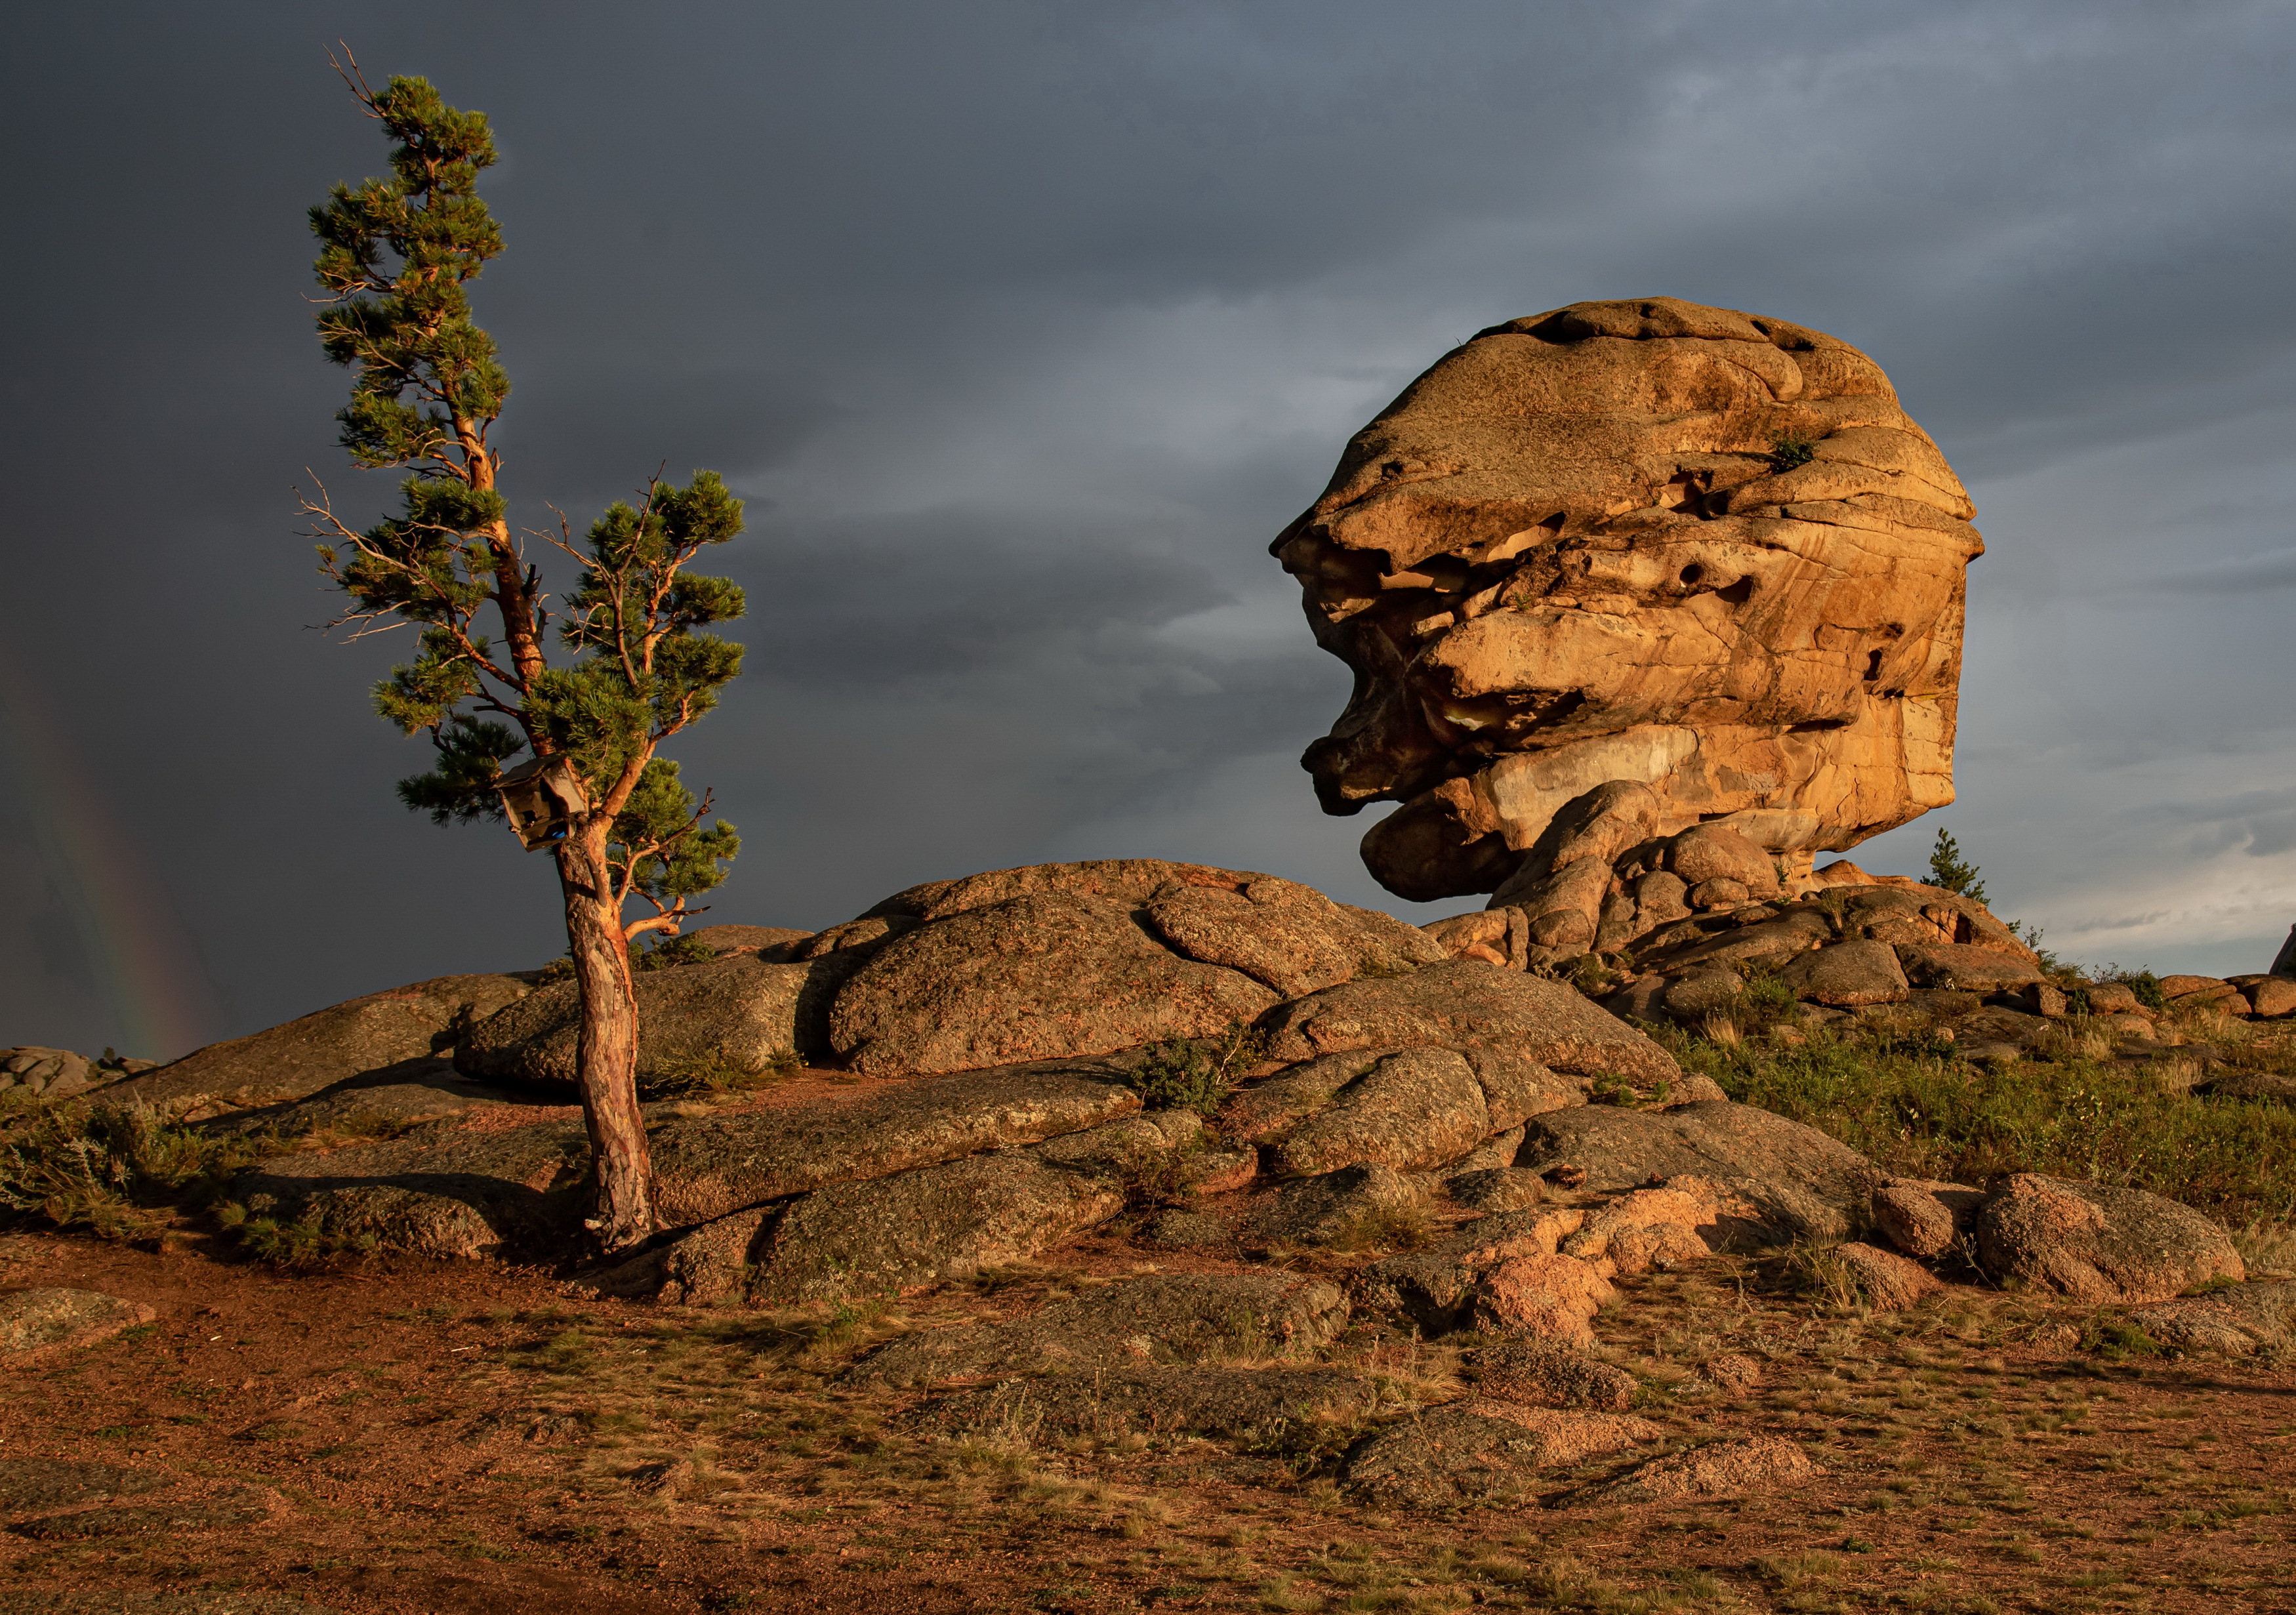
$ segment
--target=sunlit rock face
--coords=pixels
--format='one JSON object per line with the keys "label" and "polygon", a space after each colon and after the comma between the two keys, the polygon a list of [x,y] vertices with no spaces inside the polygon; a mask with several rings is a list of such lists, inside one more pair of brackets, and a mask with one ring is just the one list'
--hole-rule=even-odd
{"label": "sunlit rock face", "polygon": [[1819,849],[1845,849],[1949,800],[1966,564],[1983,551],[1966,493],[1932,440],[1903,412],[1881,367],[1847,343],[1786,322],[1667,299],[1585,303],[1492,327],[1442,357],[1351,441],[1325,493],[1270,546],[1300,584],[1317,641],[1354,669],[1354,698],[1304,758],[1326,812],[1349,815],[1377,800],[1406,804],[1365,837],[1366,865],[1390,890],[1417,901],[1494,890],[1513,873],[1561,807],[1607,781],[1637,781],[1657,795],[1660,835],[1722,817],[1756,845],[1800,861]]}

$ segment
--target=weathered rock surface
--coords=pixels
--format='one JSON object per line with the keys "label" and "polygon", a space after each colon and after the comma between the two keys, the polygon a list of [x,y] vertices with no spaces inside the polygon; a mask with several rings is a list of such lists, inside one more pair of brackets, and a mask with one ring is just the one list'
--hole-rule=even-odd
{"label": "weathered rock surface", "polygon": [[2184,1351],[2213,1351],[2234,1357],[2296,1344],[2296,1283],[2246,1283],[2193,1297],[2132,1308],[2128,1318],[2160,1344]]}
{"label": "weathered rock surface", "polygon": [[157,1312],[150,1306],[94,1291],[65,1288],[37,1288],[0,1296],[0,1355],[92,1343],[131,1327],[152,1322]]}
{"label": "weathered rock surface", "polygon": [[1716,1443],[1688,1452],[1652,1459],[1614,1480],[1577,1490],[1558,1500],[1557,1507],[1627,1506],[1702,1496],[1760,1496],[1809,1484],[1829,1473],[1792,1441],[1776,1437]]}
{"label": "weathered rock surface", "polygon": [[1288,1131],[1271,1153],[1274,1168],[1283,1176],[1308,1176],[1355,1164],[1380,1164],[1405,1170],[1424,1169],[1459,1158],[1493,1131],[1482,1087],[1466,1060],[1451,1049],[1419,1048],[1388,1054],[1334,1094],[1329,1103]]}
{"label": "weathered rock surface", "polygon": [[879,1349],[847,1373],[853,1382],[906,1387],[990,1374],[1258,1358],[1309,1351],[1328,1342],[1345,1324],[1349,1312],[1343,1292],[1326,1282],[1280,1275],[1164,1275],[1130,1279],[1093,1289],[1014,1319],[911,1333]]}
{"label": "weathered rock surface", "polygon": [[1038,1059],[1105,1053],[1168,1037],[1211,1036],[1234,1021],[1250,1021],[1278,1001],[1278,994],[1241,971],[1183,958],[1154,940],[1135,919],[1132,906],[1106,898],[1054,892],[1015,898],[923,924],[888,944],[839,993],[830,1015],[830,1038],[841,1062],[861,1073],[930,1074]]}
{"label": "weathered rock surface", "polygon": [[336,1083],[303,1100],[236,1111],[211,1124],[220,1129],[242,1132],[273,1130],[291,1138],[314,1133],[388,1134],[423,1122],[491,1108],[525,1103],[537,1097],[529,1088],[499,1086],[461,1076],[446,1058],[409,1063]]}
{"label": "weathered rock surface", "polygon": [[1263,1244],[1325,1245],[1353,1242],[1374,1237],[1381,1226],[1417,1215],[1425,1208],[1430,1193],[1424,1185],[1386,1165],[1352,1166],[1287,1183],[1250,1219],[1250,1233]]}
{"label": "weathered rock surface", "polygon": [[720,955],[745,951],[755,952],[784,947],[808,939],[816,933],[791,928],[722,923],[701,927],[683,933],[684,939]]}
{"label": "weathered rock surface", "polygon": [[2041,980],[2043,972],[2032,962],[1994,949],[1970,945],[1939,944],[1919,946],[1898,945],[1897,951],[1909,981],[1921,987],[1992,993]]}
{"label": "weathered rock surface", "polygon": [[1639,1386],[1629,1372],[1567,1347],[1530,1340],[1496,1340],[1478,1349],[1465,1370],[1480,1396],[1530,1406],[1581,1406],[1621,1413],[1632,1404]]}
{"label": "weathered rock surface", "polygon": [[1355,1278],[1354,1293],[1358,1308],[1408,1321],[1431,1336],[1465,1327],[1480,1282],[1493,1268],[1510,1259],[1554,1257],[1562,1241],[1582,1227],[1587,1213],[1576,1208],[1513,1211],[1479,1217],[1425,1249],[1387,1258],[1363,1268]]}
{"label": "weathered rock surface", "polygon": [[452,1048],[459,1028],[487,1018],[530,992],[529,981],[509,974],[440,977],[346,1002],[247,1037],[205,1047],[165,1066],[106,1088],[105,1098],[163,1103],[185,1101],[202,1094],[243,1105],[302,1099],[349,1078],[399,1066],[418,1072]]}
{"label": "weathered rock surface", "polygon": [[1874,1311],[1890,1311],[1909,1308],[1946,1286],[1927,1269],[1900,1255],[1867,1243],[1854,1242],[1837,1246],[1835,1255],[1851,1273],[1861,1294]]}
{"label": "weathered rock surface", "polygon": [[1396,978],[1361,980],[1285,1003],[1266,1020],[1270,1057],[1296,1062],[1357,1049],[1431,1045],[1497,1047],[1559,1072],[1579,1076],[1614,1075],[1640,1084],[1682,1079],[1679,1066],[1660,1046],[1565,985],[1470,961],[1453,961]]}
{"label": "weathered rock surface", "polygon": [[1341,1371],[1317,1367],[1242,1368],[1134,1367],[1049,1374],[950,1395],[928,1403],[911,1417],[914,1426],[947,1434],[996,1431],[1023,1439],[1175,1432],[1234,1438],[1275,1436],[1288,1428],[1355,1422],[1376,1410],[1381,1394],[1374,1381]]}
{"label": "weathered rock surface", "polygon": [[1908,994],[1909,981],[1899,963],[1896,949],[1885,942],[1856,939],[1796,956],[1777,973],[1798,998],[1836,1007],[1852,1007],[1903,1001]]}
{"label": "weathered rock surface", "polygon": [[2268,975],[2245,975],[2228,979],[2231,984],[2238,988],[2247,1000],[2251,1014],[2258,1018],[2273,1019],[2296,1015],[2296,979]]}
{"label": "weathered rock surface", "polygon": [[1879,367],[1838,340],[1779,321],[1663,298],[1583,304],[1489,328],[1442,358],[1353,439],[1324,494],[1271,547],[1301,585],[1317,642],[1356,670],[1357,693],[1331,734],[1305,758],[1326,811],[1349,814],[1379,799],[1408,804],[1365,838],[1365,863],[1390,889],[1417,899],[1493,889],[1562,804],[1608,781],[1644,783],[1662,804],[1662,832],[1734,812],[1763,814],[1771,848],[1845,848],[1948,800],[1966,564],[1981,551],[1966,495],[1931,441],[1904,414]]}
{"label": "weathered rock surface", "polygon": [[1510,1256],[1485,1271],[1479,1276],[1472,1313],[1472,1326],[1480,1333],[1513,1335],[1586,1348],[1595,1343],[1591,1323],[1600,1309],[1619,1298],[1598,1266],[1565,1254]]}
{"label": "weathered rock surface", "polygon": [[1620,1191],[1683,1175],[1700,1176],[1744,1203],[1736,1213],[1726,1207],[1717,1223],[1722,1231],[1758,1232],[1753,1224],[1766,1225],[1768,1237],[1837,1241],[1846,1236],[1882,1175],[1864,1157],[1822,1133],[1759,1109],[1723,1102],[1700,1102],[1654,1113],[1609,1106],[1587,1106],[1534,1118],[1528,1125],[1521,1167],[1545,1172],[1567,1165],[1584,1170],[1586,1189]]}
{"label": "weathered rock surface", "polygon": [[[742,1070],[761,1070],[791,1052],[810,1061],[829,1053],[827,1020],[831,997],[859,962],[837,953],[799,963],[767,963],[753,953],[742,952],[707,963],[638,973],[633,980],[639,1016],[638,1074],[641,1081],[659,1080],[696,1062],[723,1062]],[[572,1084],[576,1078],[579,1016],[578,988],[570,980],[542,988],[472,1026],[456,1045],[456,1067],[467,1075],[486,1079]]]}
{"label": "weathered rock surface", "polygon": [[800,1197],[766,1228],[757,1245],[750,1297],[763,1305],[785,1304],[897,1294],[940,1280],[972,1277],[983,1269],[1031,1258],[1105,1221],[1123,1208],[1123,1192],[1104,1178],[1061,1170],[1023,1152],[1004,1152],[827,1187]]}
{"label": "weathered rock surface", "polygon": [[0,1050],[0,1091],[20,1090],[53,1101],[71,1097],[96,1086],[119,1079],[127,1065],[140,1070],[152,1069],[153,1062],[120,1062],[118,1066],[100,1063],[73,1051],[38,1045],[16,1045]]}
{"label": "weathered rock surface", "polygon": [[657,1204],[672,1223],[701,1222],[744,1207],[849,1180],[879,1176],[989,1149],[1011,1148],[1083,1131],[1139,1111],[1141,1103],[1114,1063],[1086,1061],[1051,1061],[956,1074],[888,1087],[853,1099],[841,1096],[711,1116],[664,1119],[648,1128],[657,1175]]}
{"label": "weathered rock surface", "polygon": [[1598,1455],[1661,1439],[1664,1432],[1647,1421],[1622,1414],[1560,1410],[1482,1400],[1431,1409],[1363,1439],[1349,1451],[1339,1468],[1341,1484],[1365,1500],[1384,1506],[1431,1508],[1514,1501],[1531,1489],[1542,1471],[1569,1465]]}
{"label": "weathered rock surface", "polygon": [[2008,1176],[1991,1192],[1978,1218],[1977,1239],[1980,1262],[1995,1280],[2046,1288],[2084,1304],[2163,1302],[2213,1278],[2243,1279],[2245,1267],[2223,1229],[2189,1207],[2139,1191],[2024,1173]]}
{"label": "weathered rock surface", "polygon": [[1961,1238],[1973,1233],[1978,1212],[1984,1199],[1983,1192],[1964,1185],[1893,1177],[1874,1189],[1870,1205],[1875,1226],[1897,1250],[1910,1257],[1929,1259],[1947,1254]]}

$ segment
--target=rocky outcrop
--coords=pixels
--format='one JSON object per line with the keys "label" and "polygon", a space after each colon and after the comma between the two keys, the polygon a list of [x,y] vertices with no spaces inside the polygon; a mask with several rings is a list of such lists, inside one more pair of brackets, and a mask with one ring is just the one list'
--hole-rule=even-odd
{"label": "rocky outcrop", "polygon": [[1680,1067],[1665,1051],[1564,984],[1496,969],[1477,961],[1456,961],[1424,968],[1405,977],[1361,980],[1286,1003],[1266,1019],[1270,1056],[1291,1062],[1364,1048],[1426,1045],[1499,1048],[1557,1071],[1581,1076],[1613,1075],[1641,1085],[1682,1079]]}
{"label": "rocky outcrop", "polygon": [[1492,890],[1510,877],[1562,806],[1613,780],[1646,786],[1658,804],[1652,835],[1735,815],[1739,834],[1806,869],[1812,849],[1846,848],[1949,800],[1965,566],[1982,551],[1966,492],[1872,360],[1836,339],[1777,320],[1660,298],[1582,304],[1491,327],[1443,357],[1351,441],[1326,491],[1271,546],[1300,586],[1317,642],[1355,670],[1357,693],[1332,732],[1305,757],[1326,812],[1349,814],[1377,799],[1406,804],[1365,837],[1365,863],[1388,888],[1417,900]]}
{"label": "rocky outcrop", "polygon": [[[633,982],[639,1019],[638,1073],[641,1082],[657,1082],[703,1063],[746,1071],[762,1071],[780,1058],[822,1059],[829,1054],[828,1016],[831,997],[863,961],[851,954],[832,953],[805,963],[767,963],[755,951],[736,951],[706,963],[637,973]],[[541,988],[471,1026],[455,1045],[456,1069],[476,1078],[571,1085],[577,1077],[580,1006],[578,987],[570,980]]]}
{"label": "rocky outcrop", "polygon": [[2259,1351],[2283,1349],[2296,1342],[2296,1283],[2248,1283],[2195,1296],[2132,1308],[2128,1319],[2159,1344],[2181,1351],[2215,1351],[2228,1356],[2249,1356]]}
{"label": "rocky outcrop", "polygon": [[1634,1375],[1624,1369],[1567,1347],[1530,1340],[1496,1340],[1478,1349],[1464,1369],[1480,1396],[1531,1406],[1582,1406],[1603,1411],[1622,1412],[1631,1405],[1639,1388]]}
{"label": "rocky outcrop", "polygon": [[1996,1281],[2049,1290],[2084,1304],[2164,1302],[2212,1279],[2245,1277],[2244,1264],[2222,1228],[2189,1207],[2144,1192],[2030,1174],[2016,1174],[1996,1185],[1977,1219],[1979,1260]]}
{"label": "rocky outcrop", "polygon": [[1054,1373],[949,1395],[927,1403],[908,1417],[913,1427],[942,1434],[996,1433],[1029,1439],[1117,1438],[1128,1434],[1188,1434],[1273,1441],[1292,1428],[1356,1424],[1376,1409],[1382,1398],[1375,1380],[1328,1368],[1165,1368],[1144,1367]]}
{"label": "rocky outcrop", "polygon": [[1655,1113],[1610,1106],[1586,1106],[1535,1119],[1529,1125],[1519,1166],[1546,1174],[1573,1168],[1587,1190],[1627,1191],[1657,1179],[1692,1176],[1726,1193],[1728,1201],[1715,1217],[1718,1230],[1767,1242],[1803,1239],[1831,1242],[1848,1236],[1883,1176],[1866,1158],[1819,1131],[1759,1109],[1724,1102],[1697,1102]]}
{"label": "rocky outcrop", "polygon": [[526,996],[533,988],[528,977],[496,974],[440,977],[357,998],[250,1036],[205,1047],[168,1064],[106,1088],[105,1098],[178,1105],[201,1096],[246,1105],[303,1099],[350,1078],[388,1070],[422,1070],[453,1049],[458,1031]]}

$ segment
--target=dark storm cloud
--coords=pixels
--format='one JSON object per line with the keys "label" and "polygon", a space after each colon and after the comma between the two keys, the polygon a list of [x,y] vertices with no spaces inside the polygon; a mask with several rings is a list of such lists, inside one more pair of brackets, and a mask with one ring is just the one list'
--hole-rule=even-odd
{"label": "dark storm cloud", "polygon": [[[1246,863],[1371,897],[1349,848],[1367,821],[1322,821],[1291,759],[1340,709],[1346,673],[1312,647],[1264,543],[1320,488],[1346,437],[1444,348],[1484,324],[1579,299],[1664,292],[1801,320],[1867,348],[1972,485],[1992,552],[1975,571],[1957,829],[2008,896],[2070,929],[2105,922],[2087,896],[2109,852],[2130,939],[2232,969],[2296,881],[2280,791],[2294,758],[2280,483],[2296,365],[2288,184],[2296,111],[2284,92],[2296,24],[2280,4],[1945,4],[1897,10],[1800,0],[1674,0],[1643,6],[1295,0],[1086,7],[1041,0],[463,9],[447,18],[333,5],[51,8],[14,24],[8,118],[32,246],[6,257],[11,646],[195,936],[178,968],[234,1031],[393,981],[555,953],[546,869],[478,831],[435,832],[390,799],[422,752],[364,715],[390,646],[326,640],[290,491],[320,478],[351,521],[383,509],[394,479],[345,471],[329,419],[343,389],[310,340],[304,207],[384,155],[319,58],[347,34],[373,75],[417,71],[494,118],[505,157],[485,186],[510,242],[477,295],[517,385],[502,431],[518,520],[586,521],[654,469],[719,468],[750,501],[750,530],[721,557],[750,594],[749,675],[677,754],[750,839],[718,916],[827,923],[915,879],[1046,857],[1144,850]],[[113,1042],[53,932],[61,873],[12,846],[0,1041]],[[1875,846],[1910,868],[1927,822]]]}

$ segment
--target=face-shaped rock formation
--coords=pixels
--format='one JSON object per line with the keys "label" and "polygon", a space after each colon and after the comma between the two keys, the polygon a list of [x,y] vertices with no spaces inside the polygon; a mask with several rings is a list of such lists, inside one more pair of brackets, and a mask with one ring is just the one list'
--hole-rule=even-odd
{"label": "face-shaped rock formation", "polygon": [[1352,440],[1325,493],[1271,547],[1302,588],[1317,641],[1355,670],[1356,693],[1332,732],[1305,756],[1326,812],[1350,815],[1374,800],[1406,803],[1365,838],[1365,863],[1389,889],[1418,901],[1493,890],[1517,871],[1560,808],[1608,781],[1645,783],[1658,799],[1657,834],[1719,819],[1756,846],[1803,861],[1816,849],[1845,849],[1949,800],[1966,564],[1983,551],[1965,492],[1933,442],[1902,411],[1881,368],[1847,343],[1781,321],[1665,299],[1586,303],[1490,328],[1443,357]]}

